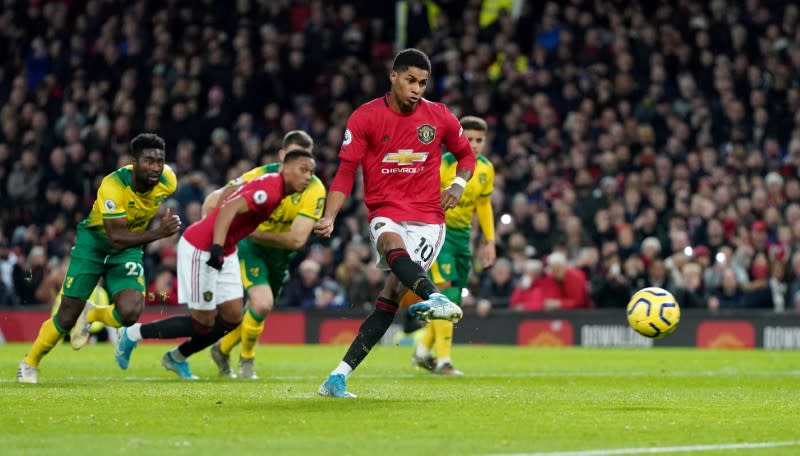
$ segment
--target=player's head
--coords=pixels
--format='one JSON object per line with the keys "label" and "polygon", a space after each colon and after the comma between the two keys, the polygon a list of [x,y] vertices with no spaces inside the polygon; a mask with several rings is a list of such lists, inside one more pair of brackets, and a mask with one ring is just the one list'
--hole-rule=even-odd
{"label": "player's head", "polygon": [[134,178],[136,184],[140,190],[153,188],[158,183],[164,168],[165,158],[165,141],[156,134],[148,133],[142,133],[133,138],[130,144],[130,150],[134,160],[133,164]]}
{"label": "player's head", "polygon": [[286,152],[281,168],[281,174],[283,175],[288,191],[293,193],[305,191],[311,181],[316,166],[314,158],[312,153],[306,150],[296,148]]}
{"label": "player's head", "polygon": [[283,161],[287,152],[293,149],[301,149],[310,152],[313,150],[314,142],[309,134],[302,130],[294,130],[285,134],[282,141],[282,146],[279,152],[279,160]]}
{"label": "player's head", "polygon": [[392,95],[402,111],[411,111],[423,96],[429,81],[431,70],[431,64],[427,55],[418,49],[411,48],[400,51],[395,57],[390,75],[390,79],[392,84]]}
{"label": "player's head", "polygon": [[488,124],[482,118],[474,116],[465,116],[460,121],[464,136],[467,138],[473,151],[477,155],[481,154],[485,151],[488,129]]}

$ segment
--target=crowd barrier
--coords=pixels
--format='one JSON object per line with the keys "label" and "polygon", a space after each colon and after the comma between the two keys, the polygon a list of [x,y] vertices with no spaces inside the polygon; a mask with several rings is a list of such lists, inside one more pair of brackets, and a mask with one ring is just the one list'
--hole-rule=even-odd
{"label": "crowd barrier", "polygon": [[[800,348],[800,314],[756,311],[732,311],[713,313],[705,311],[684,311],[676,332],[663,339],[653,340],[639,335],[627,327],[624,308],[562,312],[532,313],[498,312],[485,319],[467,314],[457,326],[454,336],[455,344],[493,344],[554,347],[567,346],[600,347],[691,347],[725,349],[743,349],[760,348],[776,350],[792,350]],[[366,314],[362,311],[350,310],[304,312],[280,309],[269,316],[260,342],[279,344],[350,344]],[[50,316],[48,310],[25,310],[0,310],[0,342],[29,342],[35,339],[42,321]],[[184,312],[181,308],[147,309],[139,321],[147,322]],[[402,330],[399,317],[384,339],[385,344],[398,341],[397,332]]]}

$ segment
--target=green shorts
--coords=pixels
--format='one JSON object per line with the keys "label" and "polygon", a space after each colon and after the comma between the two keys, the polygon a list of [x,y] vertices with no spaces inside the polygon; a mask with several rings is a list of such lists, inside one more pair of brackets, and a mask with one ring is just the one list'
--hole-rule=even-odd
{"label": "green shorts", "polygon": [[472,264],[472,254],[470,244],[470,229],[460,230],[446,228],[445,243],[431,269],[431,277],[435,284],[439,284],[445,282],[451,282],[452,287],[463,288],[467,286]]}
{"label": "green shorts", "polygon": [[285,280],[288,276],[289,266],[296,252],[282,249],[267,247],[246,238],[237,244],[243,286],[245,290],[258,285],[267,285],[271,287],[273,298],[277,300]]}
{"label": "green shorts", "polygon": [[117,293],[124,289],[134,289],[144,294],[145,288],[144,270],[142,263],[143,251],[141,247],[134,247],[120,250],[111,248],[107,239],[102,235],[86,229],[79,225],[77,230],[76,241],[71,251],[71,258],[62,288],[63,295],[68,297],[86,300],[91,296],[101,276],[105,279],[105,287],[113,301]]}

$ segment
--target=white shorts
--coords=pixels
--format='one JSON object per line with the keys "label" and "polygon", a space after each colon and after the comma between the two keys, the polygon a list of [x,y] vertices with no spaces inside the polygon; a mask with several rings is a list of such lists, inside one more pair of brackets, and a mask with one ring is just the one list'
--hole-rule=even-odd
{"label": "white shorts", "polygon": [[196,248],[182,237],[178,242],[177,259],[178,298],[180,304],[186,304],[190,309],[207,311],[216,309],[218,305],[231,300],[244,298],[238,256],[236,252],[225,257],[221,272],[205,264],[210,257],[210,253]]}
{"label": "white shorts", "polygon": [[[429,224],[414,222],[397,222],[385,217],[376,217],[370,221],[370,235],[373,247],[377,252],[377,240],[384,232],[392,232],[401,236],[411,259],[422,266],[425,271],[429,270],[443,247],[445,236],[445,224]],[[385,270],[390,269],[384,257],[378,254],[377,268]]]}

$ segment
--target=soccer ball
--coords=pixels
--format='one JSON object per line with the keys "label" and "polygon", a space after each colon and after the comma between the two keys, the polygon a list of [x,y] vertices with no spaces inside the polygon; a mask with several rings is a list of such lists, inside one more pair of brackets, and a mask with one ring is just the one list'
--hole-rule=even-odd
{"label": "soccer ball", "polygon": [[633,295],[627,306],[627,317],[629,325],[638,333],[649,338],[660,339],[674,332],[680,320],[680,308],[673,295],[666,290],[656,287],[649,287],[640,290]]}

